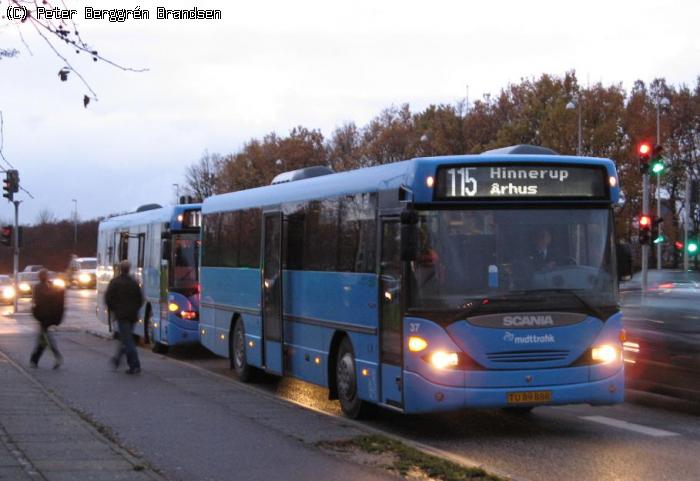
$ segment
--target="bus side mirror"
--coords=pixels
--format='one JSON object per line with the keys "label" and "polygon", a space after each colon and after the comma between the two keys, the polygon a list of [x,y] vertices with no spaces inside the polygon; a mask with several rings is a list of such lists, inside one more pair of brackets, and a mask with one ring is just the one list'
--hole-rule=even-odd
{"label": "bus side mirror", "polygon": [[416,259],[418,248],[418,230],[417,232],[418,214],[413,210],[406,210],[401,213],[401,261],[412,261]]}
{"label": "bus side mirror", "polygon": [[632,257],[629,244],[618,243],[616,246],[617,268],[618,272],[618,279],[621,281],[626,281],[631,279],[632,275]]}

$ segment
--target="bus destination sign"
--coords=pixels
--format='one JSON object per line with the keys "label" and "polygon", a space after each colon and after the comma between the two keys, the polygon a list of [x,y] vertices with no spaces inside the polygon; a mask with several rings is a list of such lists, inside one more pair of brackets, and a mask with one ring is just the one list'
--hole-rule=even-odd
{"label": "bus destination sign", "polygon": [[497,199],[550,198],[578,198],[601,199],[607,196],[606,183],[607,177],[604,168],[587,166],[527,165],[481,165],[479,166],[445,166],[438,169],[435,185],[435,194],[437,199]]}

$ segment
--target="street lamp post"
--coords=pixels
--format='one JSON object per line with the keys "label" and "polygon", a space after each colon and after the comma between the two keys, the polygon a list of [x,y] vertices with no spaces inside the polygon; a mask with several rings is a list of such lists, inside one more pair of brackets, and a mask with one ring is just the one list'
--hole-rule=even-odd
{"label": "street lamp post", "polygon": [[[665,97],[659,97],[656,102],[656,144],[661,146],[660,119],[660,113],[661,107],[666,107],[670,105],[670,100]],[[656,197],[656,215],[657,219],[661,218],[660,181],[661,177],[660,173],[657,174]],[[656,244],[657,270],[660,270],[662,266],[662,243],[660,242]]]}
{"label": "street lamp post", "polygon": [[568,110],[577,109],[578,125],[577,148],[577,156],[582,156],[582,116],[580,96],[576,94],[573,99],[567,103],[566,108]]}
{"label": "street lamp post", "polygon": [[74,205],[73,217],[74,225],[74,254],[78,255],[77,254],[77,250],[78,226],[77,227],[78,221],[78,214],[77,199],[72,199],[72,201]]}
{"label": "street lamp post", "polygon": [[175,205],[179,204],[180,200],[179,191],[179,184],[175,183],[174,183],[171,185],[175,188],[176,198]]}

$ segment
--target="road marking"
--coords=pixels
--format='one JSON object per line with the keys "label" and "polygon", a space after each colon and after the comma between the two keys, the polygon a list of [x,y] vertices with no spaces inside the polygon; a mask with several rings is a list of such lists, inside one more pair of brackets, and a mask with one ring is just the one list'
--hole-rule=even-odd
{"label": "road marking", "polygon": [[603,416],[582,416],[579,418],[606,425],[639,433],[655,437],[661,437],[678,436],[678,433],[662,430],[620,420]]}

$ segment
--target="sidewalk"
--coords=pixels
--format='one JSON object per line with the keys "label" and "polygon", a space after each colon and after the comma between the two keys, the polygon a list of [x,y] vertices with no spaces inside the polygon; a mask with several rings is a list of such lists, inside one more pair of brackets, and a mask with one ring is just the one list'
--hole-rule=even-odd
{"label": "sidewalk", "polygon": [[0,351],[0,377],[2,384],[0,391],[0,481],[159,481],[164,479],[144,465],[141,461],[110,441],[43,387],[5,354]]}
{"label": "sidewalk", "polygon": [[[63,408],[64,403],[81,413],[88,413],[92,424],[108,430],[109,439],[118,439],[118,444],[144,459],[165,478],[174,481],[389,481],[398,479],[395,475],[322,451],[316,443],[342,441],[366,434],[340,418],[333,418],[292,404],[198,367],[140,349],[143,373],[135,377],[111,370],[108,361],[115,348],[114,342],[89,334],[65,331],[57,333],[58,344],[64,356],[64,364],[59,370],[52,370],[50,352],[38,368],[24,372],[16,365],[25,363],[34,338],[23,332],[0,336],[0,423],[34,466],[43,472],[48,468],[56,469],[52,476],[38,479],[81,481],[143,480],[156,479],[151,471],[133,471],[138,462],[113,456],[105,445],[94,447],[86,441],[76,447],[81,437],[68,426],[80,430],[82,419]],[[52,419],[56,411],[63,413],[60,419]],[[1,481],[27,478],[2,477]],[[54,447],[51,440],[66,442]],[[36,382],[55,395],[47,394]],[[41,402],[36,410],[29,406]],[[17,468],[19,461],[7,466]]]}

